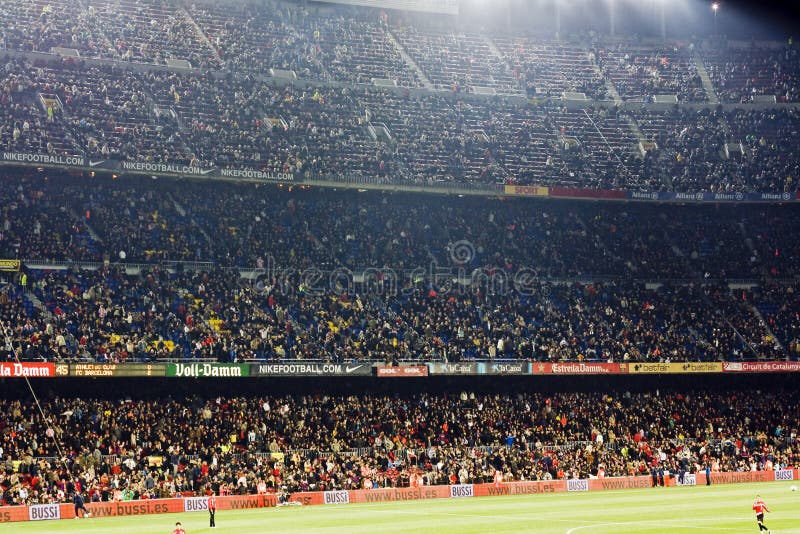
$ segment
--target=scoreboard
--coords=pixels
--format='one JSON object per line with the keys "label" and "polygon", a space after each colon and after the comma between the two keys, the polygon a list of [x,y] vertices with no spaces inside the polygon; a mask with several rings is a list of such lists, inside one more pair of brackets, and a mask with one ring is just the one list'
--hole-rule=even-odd
{"label": "scoreboard", "polygon": [[124,364],[99,364],[89,363],[87,364],[71,364],[69,367],[69,375],[75,377],[166,377],[166,364],[142,364],[138,363]]}

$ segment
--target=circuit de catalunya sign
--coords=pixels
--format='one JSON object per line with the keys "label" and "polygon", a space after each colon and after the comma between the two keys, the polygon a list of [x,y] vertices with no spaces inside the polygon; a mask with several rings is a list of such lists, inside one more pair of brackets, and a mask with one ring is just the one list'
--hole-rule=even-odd
{"label": "circuit de catalunya sign", "polygon": [[[513,482],[494,484],[477,484],[410,487],[369,490],[301,492],[292,495],[291,500],[306,505],[395,502],[431,499],[473,498],[478,497],[512,495],[527,495],[573,491],[589,491],[620,490],[651,487],[650,476],[633,477],[611,477],[595,479]],[[134,501],[90,503],[86,505],[93,517],[111,517],[205,511],[205,497],[187,497],[182,498],[160,499]],[[0,507],[0,524],[4,523],[39,520],[75,519],[74,506],[70,504],[54,505],[16,506]],[[786,469],[777,471],[711,473],[712,484],[728,484],[793,480],[798,480],[798,469]],[[238,496],[221,496],[217,498],[217,509],[221,511],[269,508],[277,507],[277,497],[273,494]],[[706,485],[705,474],[698,473],[694,476],[696,485]],[[666,481],[668,486],[677,486],[677,477],[669,477]]]}

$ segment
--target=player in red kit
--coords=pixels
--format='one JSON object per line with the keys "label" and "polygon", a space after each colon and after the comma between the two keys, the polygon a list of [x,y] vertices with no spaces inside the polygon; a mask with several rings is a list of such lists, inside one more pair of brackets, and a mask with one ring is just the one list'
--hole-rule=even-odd
{"label": "player in red kit", "polygon": [[208,497],[207,503],[207,507],[210,515],[210,528],[216,528],[215,523],[216,499],[213,493]]}
{"label": "player in red kit", "polygon": [[175,527],[175,528],[172,532],[172,534],[186,534],[186,532],[182,527],[182,526],[180,522],[176,522]]}
{"label": "player in red kit", "polygon": [[756,514],[756,518],[758,523],[760,532],[764,531],[769,533],[769,529],[764,525],[764,516],[765,512],[769,512],[768,506],[764,502],[758,494],[754,503],[752,507]]}

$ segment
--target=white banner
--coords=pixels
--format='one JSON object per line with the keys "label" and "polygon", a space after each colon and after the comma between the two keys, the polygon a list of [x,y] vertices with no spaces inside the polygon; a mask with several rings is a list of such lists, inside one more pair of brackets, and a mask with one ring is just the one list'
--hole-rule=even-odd
{"label": "white banner", "polygon": [[77,166],[85,166],[85,158],[81,156],[52,155],[50,154],[36,154],[9,152],[2,152],[2,161],[26,163],[34,163],[58,165]]}
{"label": "white banner", "polygon": [[184,512],[191,512],[208,511],[208,497],[185,497],[184,500]]}
{"label": "white banner", "polygon": [[474,486],[471,484],[465,484],[461,485],[450,485],[450,497],[455,498],[474,497]]}
{"label": "white banner", "polygon": [[696,486],[696,474],[686,473],[684,476],[684,480],[682,484],[680,480],[676,474],[676,485],[681,486]]}
{"label": "white banner", "polygon": [[780,469],[774,471],[774,476],[776,481],[789,481],[794,480],[794,471],[790,469]]}
{"label": "white banner", "polygon": [[567,482],[567,491],[570,492],[585,491],[589,491],[589,484],[587,479],[568,479]]}
{"label": "white banner", "polygon": [[349,495],[349,491],[325,491],[323,501],[325,505],[336,504],[349,504],[350,500]]}
{"label": "white banner", "polygon": [[31,505],[29,508],[29,521],[54,520],[61,519],[60,509],[60,505],[56,504],[46,504],[42,505]]}

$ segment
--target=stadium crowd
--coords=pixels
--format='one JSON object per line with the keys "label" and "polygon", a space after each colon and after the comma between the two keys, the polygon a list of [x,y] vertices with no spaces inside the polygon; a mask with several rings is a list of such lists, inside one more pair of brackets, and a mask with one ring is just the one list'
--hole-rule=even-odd
{"label": "stadium crowd", "polygon": [[[525,106],[500,100],[470,100],[435,94],[412,95],[359,87],[302,88],[273,86],[255,77],[230,74],[181,74],[168,71],[137,72],[121,65],[89,66],[71,62],[56,64],[8,60],[0,80],[0,97],[5,105],[0,141],[4,150],[55,155],[83,154],[92,159],[167,163],[204,168],[233,168],[292,174],[296,179],[333,177],[364,178],[390,183],[540,184],[605,189],[632,188],[681,191],[797,191],[799,165],[790,140],[797,137],[798,119],[796,109],[736,111],[684,110],[662,112],[607,109],[571,110],[552,104]],[[375,131],[386,126],[384,135]]]}
{"label": "stadium crowd", "polygon": [[9,176],[0,196],[3,200],[0,256],[25,259],[25,287],[9,274],[2,292],[2,312],[26,358],[54,361],[139,361],[172,358],[229,361],[304,359],[332,361],[460,361],[477,359],[631,361],[795,360],[800,349],[793,321],[795,310],[791,279],[796,276],[797,241],[790,229],[796,216],[790,206],[734,208],[741,225],[699,207],[536,203],[520,200],[454,199],[443,207],[436,198],[342,193],[246,185],[93,179],[88,190],[85,178]]}
{"label": "stadium crowd", "polygon": [[798,102],[800,84],[798,78],[800,71],[800,56],[796,47],[787,44],[780,46],[760,46],[751,45],[745,48],[729,46],[711,47],[704,51],[704,60],[720,100],[724,102],[751,102],[755,95],[774,95],[779,102]]}
{"label": "stadium crowd", "polygon": [[[460,483],[495,482],[498,471],[503,481],[650,475],[653,467],[674,474],[681,468],[690,473],[709,467],[713,472],[771,470],[799,462],[797,437],[798,393],[673,391],[665,392],[476,394],[463,391],[452,395],[428,394],[336,396],[322,395],[115,400],[54,398],[44,403],[43,410],[54,416],[44,422],[32,402],[0,400],[5,417],[1,423],[3,462],[0,466],[1,504],[62,502],[76,488],[95,500],[126,500],[201,493],[210,489],[217,494],[249,494],[274,492],[285,485],[291,492]],[[648,406],[646,419],[640,408]]]}
{"label": "stadium crowd", "polygon": [[[708,102],[695,63],[702,56],[722,101],[749,102],[755,96],[776,96],[779,102],[797,102],[797,45],[751,46],[742,54],[740,45],[721,43],[654,45],[632,39],[606,41],[600,36],[580,36],[574,41],[442,31],[375,11],[337,10],[287,4],[224,6],[102,1],[88,6],[69,0],[51,2],[44,6],[28,1],[3,3],[0,30],[7,55],[0,79],[0,143],[4,150],[106,159],[281,172],[300,177],[364,179],[392,182],[549,185],[594,188],[638,188],[687,192],[796,191],[799,164],[791,146],[797,135],[797,113],[794,109],[723,111],[711,108],[660,111],[604,109],[569,110],[539,97],[559,98],[563,92],[580,92],[608,102],[610,85],[623,100],[651,102],[655,95],[676,94],[681,103]],[[294,71],[301,78],[321,83],[318,87],[282,86],[269,81],[274,69]],[[33,62],[14,51],[48,51],[52,48],[75,48],[81,55]],[[476,89],[534,97],[531,101],[463,97]],[[169,61],[185,61],[201,70],[187,72]],[[379,89],[372,81],[381,79],[401,88]],[[145,69],[141,64],[166,65],[167,69]],[[102,58],[101,64],[86,64],[84,58]]]}
{"label": "stadium crowd", "polygon": [[[100,0],[89,5],[71,0],[55,0],[43,5],[32,0],[3,2],[0,23],[4,47],[9,50],[50,52],[54,48],[76,50],[80,57],[164,65],[171,61],[185,61],[197,68],[269,74],[272,69],[292,70],[303,79],[371,84],[374,79],[385,79],[402,87],[424,87],[423,77],[440,89],[469,92],[482,87],[508,94],[560,96],[563,91],[582,92],[595,99],[606,98],[605,80],[614,84],[622,98],[638,101],[649,100],[655,95],[676,94],[683,103],[707,101],[694,64],[695,43],[655,44],[644,39],[616,39],[594,34],[558,38],[446,28],[430,18],[413,20],[401,13],[369,9],[360,10],[284,2],[240,3],[232,6],[201,2],[190,4]],[[745,102],[754,95],[774,95],[780,101],[797,101],[797,46],[790,44],[737,43],[716,39],[703,42],[698,50],[722,101]],[[401,49],[411,58],[412,64],[401,55]]]}

